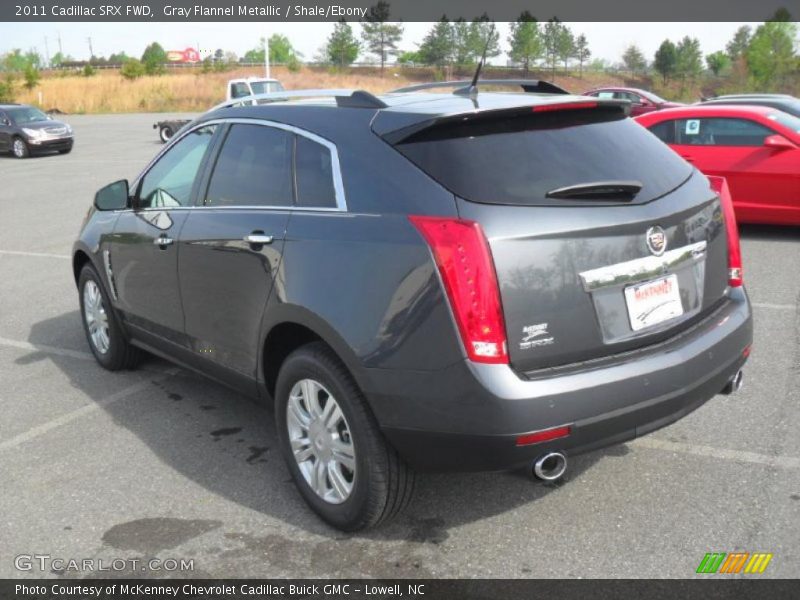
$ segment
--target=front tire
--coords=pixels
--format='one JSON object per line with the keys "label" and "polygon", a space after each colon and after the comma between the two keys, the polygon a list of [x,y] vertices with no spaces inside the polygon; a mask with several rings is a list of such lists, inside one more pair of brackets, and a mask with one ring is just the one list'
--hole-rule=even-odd
{"label": "front tire", "polygon": [[160,138],[163,143],[166,143],[173,137],[174,133],[171,127],[165,126],[160,128],[159,132]]}
{"label": "front tire", "polygon": [[79,279],[79,288],[80,310],[85,333],[91,350],[97,361],[103,367],[111,371],[134,368],[141,360],[142,354],[141,350],[129,344],[117,314],[112,305],[97,272],[91,264],[86,264],[81,271]]}
{"label": "front tire", "polygon": [[376,525],[395,517],[412,499],[415,474],[383,437],[362,393],[345,367],[327,345],[317,342],[302,347],[290,355],[282,365],[277,381],[275,397],[275,415],[280,446],[288,467],[301,494],[310,507],[328,524],[343,531],[355,531]]}
{"label": "front tire", "polygon": [[12,142],[12,152],[15,157],[21,159],[26,158],[30,156],[30,150],[28,145],[23,139],[19,137],[15,137]]}

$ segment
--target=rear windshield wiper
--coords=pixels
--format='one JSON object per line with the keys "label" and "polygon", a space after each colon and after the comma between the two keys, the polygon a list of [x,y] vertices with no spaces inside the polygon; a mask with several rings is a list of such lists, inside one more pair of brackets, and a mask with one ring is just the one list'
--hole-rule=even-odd
{"label": "rear windshield wiper", "polygon": [[546,198],[581,199],[587,199],[608,200],[615,199],[628,201],[631,200],[641,191],[643,184],[638,181],[631,180],[629,181],[604,181],[576,184],[551,190],[546,193]]}

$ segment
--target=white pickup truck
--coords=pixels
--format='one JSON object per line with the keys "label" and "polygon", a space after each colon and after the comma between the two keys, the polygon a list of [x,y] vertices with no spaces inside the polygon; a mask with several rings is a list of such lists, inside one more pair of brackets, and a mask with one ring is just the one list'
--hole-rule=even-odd
{"label": "white pickup truck", "polygon": [[[229,80],[227,84],[226,100],[232,100],[258,94],[284,91],[282,84],[277,80],[272,78],[256,77],[249,77]],[[180,119],[171,119],[157,122],[153,126],[154,129],[158,129],[161,141],[165,143],[182,127],[191,121],[190,120]]]}

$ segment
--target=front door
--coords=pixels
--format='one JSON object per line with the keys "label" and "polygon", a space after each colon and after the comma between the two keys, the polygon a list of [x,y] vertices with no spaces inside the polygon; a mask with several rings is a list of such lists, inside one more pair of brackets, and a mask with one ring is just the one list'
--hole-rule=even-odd
{"label": "front door", "polygon": [[8,152],[11,148],[11,124],[8,116],[4,111],[0,110],[0,152]]}
{"label": "front door", "polygon": [[800,152],[796,149],[777,149],[764,145],[765,139],[777,132],[757,122],[743,118],[716,118],[686,119],[677,121],[675,150],[705,174],[722,176],[727,179],[737,215],[743,221],[773,221],[786,217],[798,210],[797,174],[800,168]]}
{"label": "front door", "polygon": [[192,131],[172,146],[141,178],[134,191],[133,210],[121,212],[112,237],[108,260],[120,310],[136,336],[136,328],[176,343],[183,343],[183,314],[178,284],[177,261],[177,238],[192,205],[203,163],[211,144],[216,126],[210,125]]}

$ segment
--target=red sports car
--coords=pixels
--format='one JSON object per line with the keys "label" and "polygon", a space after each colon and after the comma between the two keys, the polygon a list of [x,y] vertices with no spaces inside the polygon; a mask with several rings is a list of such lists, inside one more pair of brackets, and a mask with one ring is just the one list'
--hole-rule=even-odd
{"label": "red sports car", "polygon": [[615,87],[604,87],[590,90],[584,93],[584,95],[607,99],[627,100],[631,102],[631,116],[635,117],[644,114],[668,108],[684,106],[683,104],[668,101],[651,92],[637,88]]}
{"label": "red sports car", "polygon": [[707,175],[723,176],[728,180],[738,222],[800,225],[800,118],[772,108],[754,106],[694,105],[645,115],[635,119],[667,144],[681,156]]}

